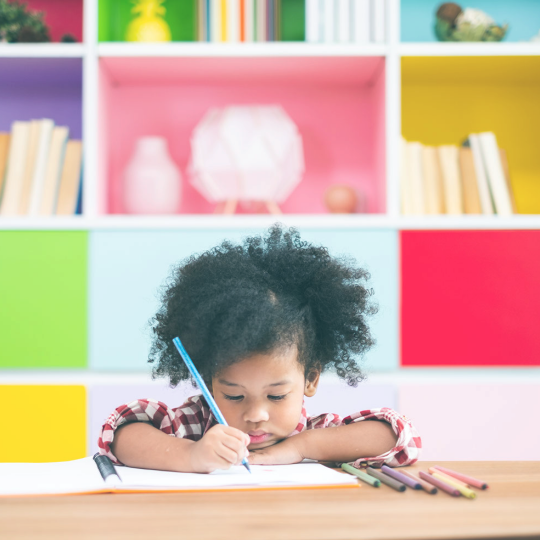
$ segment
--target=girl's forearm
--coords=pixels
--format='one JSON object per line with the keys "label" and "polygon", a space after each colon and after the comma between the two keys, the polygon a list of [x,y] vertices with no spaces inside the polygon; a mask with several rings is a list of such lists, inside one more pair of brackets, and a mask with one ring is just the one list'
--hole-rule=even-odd
{"label": "girl's forearm", "polygon": [[382,454],[392,449],[398,439],[389,423],[382,421],[364,421],[332,428],[308,430],[293,437],[289,440],[299,437],[298,442],[301,447],[301,451],[305,458],[323,461],[350,462],[363,457],[374,457]]}
{"label": "girl's forearm", "polygon": [[119,461],[128,466],[149,469],[155,469],[179,472],[191,472],[190,452],[193,441],[178,438],[167,435],[151,425],[141,422],[137,422],[118,428],[111,446],[112,451]]}

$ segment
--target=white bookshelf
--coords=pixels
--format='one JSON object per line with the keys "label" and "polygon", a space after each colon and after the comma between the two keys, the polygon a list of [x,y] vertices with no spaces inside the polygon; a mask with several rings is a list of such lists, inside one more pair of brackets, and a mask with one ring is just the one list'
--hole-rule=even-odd
{"label": "white bookshelf", "polygon": [[[383,44],[338,44],[288,43],[284,42],[236,44],[195,43],[142,44],[132,43],[98,43],[98,0],[84,0],[84,44],[0,44],[0,58],[83,58],[83,135],[85,150],[83,196],[84,206],[83,215],[66,218],[12,218],[0,217],[0,230],[128,229],[165,228],[180,229],[199,228],[264,226],[277,220],[301,227],[415,229],[540,229],[540,215],[517,215],[507,219],[496,216],[400,216],[399,191],[399,174],[401,126],[401,58],[412,56],[436,57],[451,56],[540,56],[540,43],[400,43],[400,0],[387,0],[386,21],[387,42]],[[385,59],[386,195],[386,212],[379,214],[340,216],[322,214],[312,215],[251,216],[179,215],[165,217],[141,216],[105,215],[101,210],[105,196],[101,170],[103,156],[99,156],[99,59],[115,57],[249,58],[292,57],[304,58],[313,57],[380,57]]]}

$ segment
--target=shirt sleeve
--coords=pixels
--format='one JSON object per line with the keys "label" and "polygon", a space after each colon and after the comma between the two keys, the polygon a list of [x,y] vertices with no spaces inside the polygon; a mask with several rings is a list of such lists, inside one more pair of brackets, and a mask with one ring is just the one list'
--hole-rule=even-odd
{"label": "shirt sleeve", "polygon": [[411,465],[418,460],[422,444],[420,436],[410,420],[389,408],[364,410],[350,415],[342,419],[336,414],[325,414],[315,417],[308,418],[306,429],[315,429],[345,425],[357,422],[374,420],[385,421],[389,423],[398,438],[394,447],[381,455],[369,457],[361,457],[350,464],[357,468],[368,466],[380,467],[384,464],[391,467],[397,467]]}
{"label": "shirt sleeve", "polygon": [[199,440],[210,424],[209,412],[201,401],[199,395],[188,399],[181,407],[173,409],[158,400],[148,399],[140,399],[117,407],[109,416],[102,427],[98,442],[99,454],[108,456],[115,464],[123,465],[110,450],[117,429],[123,425],[135,422],[147,422],[164,433],[171,436],[193,440]]}

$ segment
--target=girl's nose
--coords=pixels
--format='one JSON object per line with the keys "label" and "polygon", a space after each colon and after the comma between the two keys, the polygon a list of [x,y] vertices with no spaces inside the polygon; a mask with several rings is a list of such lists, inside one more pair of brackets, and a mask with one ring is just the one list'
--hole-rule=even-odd
{"label": "girl's nose", "polygon": [[257,405],[252,405],[247,408],[244,413],[244,421],[247,422],[256,424],[257,423],[264,422],[269,420],[269,415],[267,410],[263,406]]}

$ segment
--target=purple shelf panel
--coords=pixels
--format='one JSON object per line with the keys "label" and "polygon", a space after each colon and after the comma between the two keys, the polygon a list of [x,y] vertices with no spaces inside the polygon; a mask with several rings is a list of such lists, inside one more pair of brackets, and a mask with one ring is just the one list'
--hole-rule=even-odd
{"label": "purple shelf panel", "polygon": [[27,120],[43,118],[52,118],[56,124],[69,126],[70,132],[70,138],[82,139],[82,60],[78,58],[0,58],[0,71],[2,83],[0,85],[0,131],[9,131],[14,120]]}

